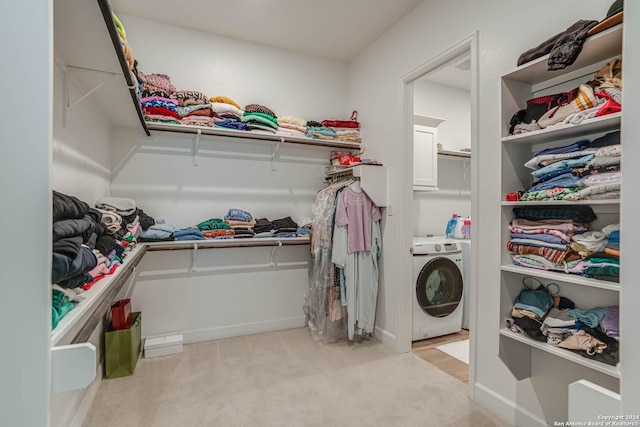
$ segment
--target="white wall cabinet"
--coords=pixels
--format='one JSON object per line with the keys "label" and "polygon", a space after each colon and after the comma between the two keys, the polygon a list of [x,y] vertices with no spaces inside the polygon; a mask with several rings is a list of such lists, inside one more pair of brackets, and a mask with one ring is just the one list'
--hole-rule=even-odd
{"label": "white wall cabinet", "polygon": [[413,162],[413,181],[414,191],[428,191],[437,189],[437,160],[438,154],[437,144],[438,140],[436,128],[419,125],[414,125],[413,136],[414,153]]}

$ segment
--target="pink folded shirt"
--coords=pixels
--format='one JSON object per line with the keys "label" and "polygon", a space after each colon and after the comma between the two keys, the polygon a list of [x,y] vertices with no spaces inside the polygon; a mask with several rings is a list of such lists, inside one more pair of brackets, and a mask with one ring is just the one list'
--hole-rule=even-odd
{"label": "pink folded shirt", "polygon": [[152,96],[150,97],[144,97],[140,99],[141,103],[153,101],[155,100],[158,101],[166,102],[178,105],[178,100],[169,98],[166,98],[158,96]]}

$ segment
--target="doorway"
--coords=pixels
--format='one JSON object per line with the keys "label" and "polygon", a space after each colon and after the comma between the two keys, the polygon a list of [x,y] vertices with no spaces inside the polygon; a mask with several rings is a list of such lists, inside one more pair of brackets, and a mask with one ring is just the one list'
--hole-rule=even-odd
{"label": "doorway", "polygon": [[[429,237],[446,240],[445,233],[448,221],[454,213],[465,219],[472,217],[477,210],[474,173],[477,169],[473,154],[477,144],[477,34],[473,34],[461,42],[404,76],[402,80],[404,88],[405,102],[404,114],[407,174],[406,179],[409,194],[407,210],[408,214],[406,230],[407,240],[413,242],[413,237]],[[437,327],[438,333],[428,337],[434,341],[417,341],[416,346],[433,354],[435,348],[452,342],[457,349],[468,347],[468,375],[470,385],[474,384],[474,358],[475,294],[473,290],[475,281],[472,239],[459,239],[454,248],[462,259],[462,247],[465,246],[464,281],[464,310],[444,329]],[[399,345],[405,351],[410,351],[415,338],[412,333],[414,326],[416,287],[415,275],[410,273],[399,290]],[[409,251],[409,256],[404,255],[401,264],[406,266],[405,271],[414,273],[414,260],[413,251]],[[458,378],[467,376],[458,365]],[[442,358],[455,358],[442,351]],[[472,398],[473,387],[469,386],[469,392]]]}

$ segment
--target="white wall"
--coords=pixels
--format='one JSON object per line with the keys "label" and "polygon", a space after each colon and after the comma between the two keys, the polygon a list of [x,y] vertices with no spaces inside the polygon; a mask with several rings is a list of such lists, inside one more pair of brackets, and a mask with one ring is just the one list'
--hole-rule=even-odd
{"label": "white wall", "polygon": [[[77,197],[92,206],[98,198],[110,195],[111,125],[105,119],[102,112],[91,103],[91,97],[82,101],[70,110],[66,126],[64,122],[64,74],[56,63],[54,69],[53,129],[52,152],[51,189]],[[98,369],[98,376],[92,388],[82,389],[52,394],[51,399],[51,426],[71,426],[81,422],[101,380],[101,369]],[[97,327],[90,341],[97,347],[97,363],[102,365],[102,327]],[[70,86],[71,103],[82,96],[82,92],[73,82]],[[95,96],[100,96],[99,90]]]}
{"label": "white wall", "polygon": [[[473,251],[476,266],[477,302],[477,339],[475,343],[476,378],[470,379],[476,399],[486,406],[508,418],[512,425],[538,425],[544,414],[537,402],[536,395],[545,391],[535,390],[530,381],[517,382],[497,357],[499,338],[497,332],[501,323],[498,314],[500,225],[500,169],[494,166],[500,154],[499,76],[516,67],[516,59],[521,53],[568,27],[579,19],[602,19],[611,3],[597,0],[541,1],[533,9],[521,2],[453,0],[446,2],[426,0],[352,61],[349,68],[349,103],[359,109],[364,138],[369,146],[369,155],[382,159],[389,169],[389,188],[401,189],[407,186],[406,174],[412,167],[406,163],[408,147],[402,145],[403,127],[403,88],[401,77],[478,30],[479,34],[479,135],[476,153],[478,164],[478,189],[477,200],[480,215],[474,215],[474,244],[483,243]],[[406,211],[410,191],[390,191],[390,202],[394,204],[395,215],[388,218],[384,232],[385,266],[378,313],[378,326],[394,337],[398,332],[398,311],[397,300],[398,286],[410,286],[410,282],[397,284],[402,271],[410,271],[409,247],[411,230],[404,226],[413,213]],[[514,408],[520,409],[516,416]]]}
{"label": "white wall", "polygon": [[[348,117],[349,107],[347,103],[347,67],[346,63],[311,56],[178,27],[119,14],[121,20],[127,31],[127,38],[139,63],[139,70],[148,73],[167,73],[178,90],[198,90],[210,97],[222,95],[232,98],[241,106],[256,103],[270,107],[278,116],[293,115],[309,120],[321,120],[332,117]],[[225,17],[212,17],[213,21]]]}
{"label": "white wall", "polygon": [[3,65],[0,87],[5,100],[0,106],[0,115],[4,120],[0,130],[3,151],[0,157],[0,196],[3,200],[0,219],[5,226],[3,234],[6,243],[0,250],[2,269],[0,280],[4,289],[14,289],[19,296],[8,301],[0,312],[0,335],[3,341],[0,357],[0,410],[3,425],[20,426],[47,426],[49,419],[49,401],[51,382],[50,330],[51,326],[50,256],[51,238],[51,199],[49,183],[51,155],[50,146],[51,139],[53,59],[52,2],[43,0],[27,0],[3,4],[3,11],[6,21],[0,28],[0,55]]}
{"label": "white wall", "polygon": [[298,221],[311,214],[311,206],[314,201],[317,190],[323,187],[324,166],[328,163],[329,151],[283,145],[274,171],[271,159],[271,145],[255,141],[240,142],[232,138],[201,137],[198,166],[193,166],[192,147],[195,136],[170,133],[153,134],[151,138],[139,138],[120,128],[113,138],[112,152],[113,164],[111,189],[114,196],[133,198],[137,205],[154,218],[163,218],[178,228],[188,227],[213,217],[221,218],[232,208],[238,208],[248,211],[256,218],[266,217],[272,220],[289,216]]}
{"label": "white wall", "polygon": [[446,120],[438,126],[438,142],[442,144],[444,150],[458,150],[471,147],[471,106],[470,93],[466,90],[431,82],[422,79],[414,82],[414,114]]}
{"label": "white wall", "polygon": [[[624,145],[623,169],[624,195],[621,210],[621,221],[632,226],[623,227],[624,237],[621,242],[622,259],[620,277],[621,285],[620,302],[621,339],[625,344],[621,346],[622,374],[621,382],[622,404],[622,414],[640,414],[640,363],[637,363],[640,345],[636,328],[636,304],[640,299],[640,289],[637,285],[637,269],[633,255],[637,250],[637,243],[640,239],[640,230],[632,225],[638,213],[638,189],[634,184],[640,181],[640,168],[635,167],[635,159],[640,158],[640,145],[633,143],[638,134],[638,123],[639,105],[633,101],[640,93],[640,82],[637,78],[625,79],[624,88],[624,119],[622,123],[622,134]],[[625,1],[624,56],[623,60],[625,76],[637,76],[640,65],[639,47],[636,41],[640,38],[640,3],[631,1]]]}
{"label": "white wall", "polygon": [[[151,138],[138,138],[121,128],[113,134],[112,177],[111,189],[114,196],[132,197],[148,213],[157,218],[164,218],[179,227],[189,226],[208,218],[223,216],[229,208],[236,207],[250,211],[254,216],[274,219],[289,215],[298,220],[310,215],[316,191],[323,186],[323,167],[328,161],[330,151],[282,145],[276,172],[271,169],[271,144],[252,141],[239,142],[233,139],[206,137],[201,138],[200,166],[194,168],[191,156],[194,137],[176,134],[154,133]],[[168,74],[177,88],[199,90],[210,96],[221,95],[229,96],[240,104],[260,103],[272,108],[278,115],[290,115],[319,120],[332,117],[347,117],[347,65],[341,62],[323,59],[124,15],[122,19],[141,71]]]}
{"label": "white wall", "polygon": [[[64,75],[57,63],[54,67],[54,93],[53,142],[52,146],[53,162],[51,177],[51,185],[54,190],[77,197],[93,206],[97,198],[110,195],[110,136],[111,126],[105,119],[102,112],[91,104],[91,97],[82,101],[69,111],[66,127],[63,120],[64,110]],[[72,83],[70,87],[71,103],[79,98],[83,93]],[[101,92],[97,92],[95,96],[99,96]]]}
{"label": "white wall", "polygon": [[[124,129],[116,129],[112,135],[111,190],[113,195],[133,198],[139,207],[155,218],[163,218],[180,229],[214,217],[223,217],[231,207],[247,210],[255,217],[274,219],[290,216],[297,221],[312,216],[311,209],[317,190],[324,186],[324,168],[329,162],[330,149],[282,144],[276,163],[272,162],[272,143],[207,136],[200,138],[198,166],[194,166],[193,152],[194,135],[153,132],[150,139]],[[288,266],[268,267],[269,248],[198,250],[198,273],[189,272],[191,251],[149,254],[139,269],[141,273],[133,298],[134,308],[144,311],[143,332],[145,336],[182,331],[186,342],[304,325],[303,296],[308,289],[308,247],[278,249],[277,259]],[[278,114],[320,120],[333,117],[347,117],[347,64],[140,19],[124,15],[122,19],[141,71],[169,74],[178,89],[200,90],[209,96],[226,95],[241,104],[260,103],[272,108]]]}
{"label": "white wall", "polygon": [[471,178],[469,169],[469,158],[465,162],[461,160],[439,156],[438,161],[438,191],[413,192],[413,236],[423,237],[429,234],[436,236],[445,236],[446,226],[453,213],[465,218],[471,215]]}

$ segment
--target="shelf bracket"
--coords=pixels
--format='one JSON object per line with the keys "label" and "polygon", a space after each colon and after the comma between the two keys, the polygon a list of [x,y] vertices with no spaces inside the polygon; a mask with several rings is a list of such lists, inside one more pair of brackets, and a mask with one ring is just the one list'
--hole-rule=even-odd
{"label": "shelf bracket", "polygon": [[190,271],[193,272],[197,272],[197,263],[198,247],[198,243],[194,242],[193,246],[192,257],[192,261]]}
{"label": "shelf bracket", "polygon": [[275,257],[277,249],[280,247],[282,247],[282,241],[278,241],[278,245],[277,246],[273,246],[269,257],[269,266],[272,267],[277,267],[277,265],[275,261]]}
{"label": "shelf bracket", "polygon": [[202,133],[200,129],[198,127],[196,136],[194,140],[193,151],[193,164],[195,166],[199,166],[198,157],[200,145],[200,138]]}
{"label": "shelf bracket", "polygon": [[465,159],[463,161],[463,181],[466,180],[467,175],[470,170],[471,164],[471,162]]}
{"label": "shelf bracket", "polygon": [[277,161],[279,158],[279,154],[281,143],[284,143],[284,138],[282,138],[274,145],[272,145],[272,160],[271,169],[272,171],[276,171],[277,167]]}
{"label": "shelf bracket", "polygon": [[[64,105],[63,122],[65,127],[67,127],[70,110],[92,94],[109,82],[120,75],[116,73],[80,67],[67,66],[63,69],[64,77]],[[70,71],[75,69],[108,75],[108,77],[83,95],[72,103],[70,99],[70,88],[71,86]]]}

